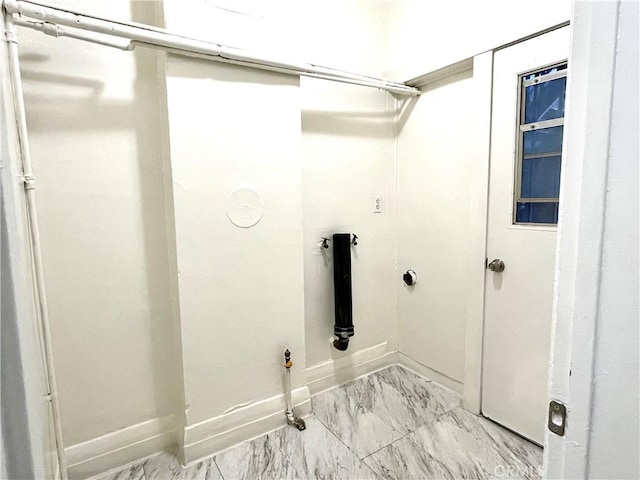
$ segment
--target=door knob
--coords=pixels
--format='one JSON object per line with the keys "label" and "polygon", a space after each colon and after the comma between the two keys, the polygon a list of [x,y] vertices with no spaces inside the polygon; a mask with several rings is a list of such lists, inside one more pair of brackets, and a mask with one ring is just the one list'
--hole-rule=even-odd
{"label": "door knob", "polygon": [[494,272],[503,272],[505,268],[505,263],[500,259],[493,259],[487,266],[488,269]]}

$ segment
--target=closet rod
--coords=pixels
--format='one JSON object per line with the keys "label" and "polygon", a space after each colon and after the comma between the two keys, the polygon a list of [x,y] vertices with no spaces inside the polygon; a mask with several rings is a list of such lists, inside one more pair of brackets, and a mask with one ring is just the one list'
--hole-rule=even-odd
{"label": "closet rod", "polygon": [[[140,23],[115,21],[50,6],[27,0],[3,0],[4,7],[8,13],[21,15],[49,25],[43,25],[33,22],[20,22],[20,25],[29,27],[50,34],[62,26],[130,40],[126,48],[122,48],[108,42],[102,44],[131,51],[137,46],[159,49],[171,53],[222,62],[293,75],[309,77],[376,88],[400,95],[415,96],[421,94],[419,89],[397,82],[305,63],[294,63],[266,58],[243,50],[176,34],[164,29]],[[53,35],[54,37],[65,36],[82,40],[92,41],[79,35]]]}

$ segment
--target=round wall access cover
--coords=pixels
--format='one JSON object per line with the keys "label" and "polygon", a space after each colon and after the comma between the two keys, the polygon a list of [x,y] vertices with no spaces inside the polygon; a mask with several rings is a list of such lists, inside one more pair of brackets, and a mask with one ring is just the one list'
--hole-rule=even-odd
{"label": "round wall access cover", "polygon": [[248,228],[253,226],[259,222],[263,214],[263,203],[262,199],[258,193],[250,189],[243,188],[234,191],[229,196],[227,200],[226,212],[229,219],[234,225],[243,228]]}

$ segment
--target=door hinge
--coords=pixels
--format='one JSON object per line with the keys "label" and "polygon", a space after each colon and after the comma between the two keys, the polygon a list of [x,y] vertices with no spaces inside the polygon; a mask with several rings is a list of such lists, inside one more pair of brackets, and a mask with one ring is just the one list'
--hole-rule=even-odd
{"label": "door hinge", "polygon": [[552,401],[549,403],[548,420],[548,427],[550,431],[560,436],[564,436],[566,425],[566,406],[563,404],[556,401]]}

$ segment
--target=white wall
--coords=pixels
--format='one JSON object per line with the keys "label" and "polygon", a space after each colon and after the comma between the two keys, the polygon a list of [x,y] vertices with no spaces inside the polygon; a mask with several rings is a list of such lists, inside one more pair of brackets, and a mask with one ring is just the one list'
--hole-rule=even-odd
{"label": "white wall", "polygon": [[[331,360],[343,359],[360,350],[387,342],[387,351],[396,351],[395,242],[395,101],[389,94],[373,89],[302,78],[302,132],[304,253],[305,271],[304,284],[307,367]],[[389,6],[384,3],[360,1],[336,2],[300,7],[301,22],[307,26],[304,38],[305,58],[323,65],[376,75],[382,75],[386,39],[384,27]],[[352,279],[354,335],[346,352],[337,351],[331,344],[335,320],[333,294],[333,249],[320,249],[320,239],[339,232],[357,234],[360,242],[352,250]],[[374,195],[382,195],[383,213],[373,213]],[[331,35],[326,34],[327,25],[331,25]]]}
{"label": "white wall", "polygon": [[[295,360],[304,365],[301,175],[299,146],[300,136],[300,110],[298,78],[185,59],[170,58],[167,67],[167,88],[176,225],[187,419],[189,425],[217,416],[237,405],[282,394],[283,351],[288,347],[294,352]],[[253,228],[238,228],[226,216],[227,198],[237,188],[250,188],[259,193],[264,203],[264,215]],[[296,375],[295,386],[303,385],[302,375]]]}
{"label": "white wall", "polygon": [[462,0],[448,1],[396,0],[390,12],[388,67],[392,78],[402,81],[412,79],[461,60],[514,41],[569,20],[571,9],[571,0],[543,0],[533,3],[526,0],[494,0],[484,1]]}
{"label": "white wall", "polygon": [[[304,326],[299,78],[199,60],[171,57],[167,61],[167,90],[176,231],[187,431],[198,424],[237,409],[283,393],[283,352],[288,347],[294,354],[293,388],[304,386]],[[192,35],[207,27],[205,37],[233,46],[239,33],[243,39],[242,47],[250,47],[263,26],[260,14],[233,13],[208,4],[194,2],[195,9],[200,9],[203,23],[193,22],[193,16],[182,9],[183,2],[165,2],[166,28],[179,31],[193,24]],[[240,228],[232,224],[226,214],[228,196],[239,187],[257,191],[264,204],[264,213],[260,222],[250,228]],[[223,29],[209,28],[209,19]],[[187,435],[186,444],[195,442]]]}
{"label": "white wall", "polygon": [[[395,222],[393,98],[380,91],[302,78],[300,88],[297,78],[171,57],[167,66],[168,102],[176,223],[187,420],[187,452],[205,437],[198,422],[215,421],[237,407],[254,408],[260,400],[282,394],[281,352],[288,346],[294,354],[294,388],[305,385],[304,367],[349,356],[359,350],[386,343],[383,350],[395,350],[394,228]],[[293,4],[290,12],[274,4],[238,4],[231,13],[223,2],[192,4],[205,23],[200,24],[181,9],[182,3],[167,2],[164,9],[167,28],[199,35],[224,44],[274,52],[333,67],[379,74],[384,66],[374,52],[383,48],[385,38],[378,29],[387,12],[386,5],[363,2],[334,3],[332,8],[304,8]],[[356,232],[362,240],[353,251],[355,336],[347,353],[338,352],[330,344],[334,321],[332,252],[319,248],[320,238],[336,232]],[[226,196],[238,186],[257,190],[265,200],[265,216],[254,228],[240,229],[230,224],[225,215]],[[384,196],[385,213],[373,214],[373,195]],[[300,43],[289,40],[297,25],[306,25]],[[331,37],[326,37],[326,24],[335,22]]]}
{"label": "white wall", "polygon": [[[149,51],[127,53],[65,39],[57,40],[20,28],[20,55],[42,233],[43,250],[65,442],[69,446],[151,419],[172,413],[175,407],[172,369],[175,363],[170,324],[169,285],[161,146],[161,129],[156,72],[156,55]],[[154,2],[55,2],[113,18],[154,22]]]}
{"label": "white wall", "polygon": [[401,117],[398,144],[399,177],[398,190],[398,270],[403,272],[410,268],[417,272],[419,282],[411,287],[401,284],[398,294],[399,351],[438,372],[461,383],[464,379],[465,333],[467,319],[475,303],[474,295],[481,285],[483,271],[484,219],[479,208],[483,203],[481,182],[486,179],[487,163],[475,142],[461,140],[475,138],[474,131],[477,124],[473,109],[478,107],[472,69],[469,68],[423,87],[423,94],[417,99],[408,101],[407,110]]}
{"label": "white wall", "polygon": [[[300,80],[302,119],[301,153],[303,192],[305,338],[307,367],[334,359],[349,357],[353,352],[387,342],[388,350],[396,350],[395,291],[394,283],[395,227],[394,103],[391,95],[375,90],[304,78]],[[370,2],[362,0],[322,2],[227,2],[221,0],[213,2],[194,1],[190,4],[194,11],[187,17],[169,2],[165,4],[167,27],[214,41],[274,55],[374,75],[382,75],[386,49],[386,26],[389,9],[388,2]],[[339,352],[330,345],[334,321],[332,251],[319,249],[320,238],[336,232],[354,232],[361,237],[360,245],[353,251],[355,336],[347,352]],[[373,197],[376,193],[383,196],[386,211],[382,214],[373,214]],[[194,18],[206,18],[206,22],[192,22]],[[326,34],[330,24],[331,35]]]}
{"label": "white wall", "polygon": [[[384,93],[353,87],[336,86],[327,83],[304,79],[302,83],[304,106],[302,119],[303,131],[303,155],[305,259],[305,307],[307,355],[308,366],[332,359],[344,358],[356,351],[386,342],[389,351],[396,350],[395,250],[395,213],[393,100]],[[346,352],[340,352],[331,345],[335,320],[333,297],[333,249],[320,248],[320,239],[338,232],[358,234],[358,245],[352,248],[352,282],[354,335]],[[374,213],[374,195],[382,195],[383,213]]]}

